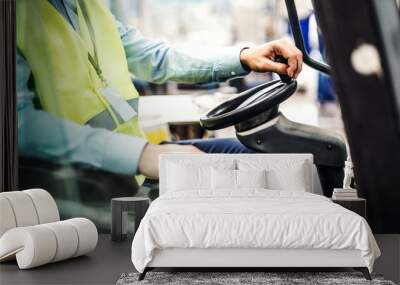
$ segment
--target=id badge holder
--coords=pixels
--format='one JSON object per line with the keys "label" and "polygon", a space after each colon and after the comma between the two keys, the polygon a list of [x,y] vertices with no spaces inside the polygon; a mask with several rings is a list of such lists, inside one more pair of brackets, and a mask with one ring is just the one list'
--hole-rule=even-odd
{"label": "id badge holder", "polygon": [[112,107],[115,112],[121,117],[124,122],[126,122],[137,116],[137,112],[128,104],[118,92],[117,90],[111,87],[105,87],[100,90],[101,94],[105,97],[107,101]]}

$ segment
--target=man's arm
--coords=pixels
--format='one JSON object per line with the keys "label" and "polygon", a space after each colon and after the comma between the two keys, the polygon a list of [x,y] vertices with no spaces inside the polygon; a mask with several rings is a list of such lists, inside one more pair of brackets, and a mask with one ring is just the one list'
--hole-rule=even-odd
{"label": "man's arm", "polygon": [[39,158],[65,164],[78,163],[85,163],[106,170],[118,173],[127,174],[134,174],[138,172],[140,156],[147,143],[144,139],[111,132],[107,130],[94,128],[87,126],[82,126],[71,121],[61,119],[43,111],[35,109],[33,103],[34,93],[28,90],[27,84],[31,71],[25,59],[19,54],[17,54],[17,65],[18,127],[18,142],[19,152],[21,156]]}
{"label": "man's arm", "polygon": [[[139,78],[150,82],[161,83],[169,80],[181,82],[213,82],[224,81],[233,77],[245,75],[250,71],[261,72],[273,72],[287,74],[292,77],[297,77],[302,70],[303,58],[302,53],[292,44],[284,40],[278,40],[269,42],[262,45],[250,48],[236,48],[232,47],[220,49],[206,57],[198,58],[173,49],[163,42],[146,39],[140,32],[130,26],[126,26],[117,21],[116,22],[125,50],[128,62],[129,70]],[[288,65],[275,62],[275,57],[282,54],[288,61]]]}
{"label": "man's arm", "polygon": [[123,174],[143,174],[149,177],[158,178],[158,157],[160,153],[175,152],[201,152],[192,146],[164,145],[151,145],[143,138],[130,136],[113,132],[103,129],[80,125],[68,120],[62,119],[34,107],[33,99],[35,94],[29,90],[27,84],[31,71],[25,59],[17,52],[17,91],[18,101],[17,105],[18,115],[18,144],[19,154],[23,157],[39,158],[61,164],[83,163],[112,172]]}
{"label": "man's arm", "polygon": [[127,58],[129,69],[134,75],[141,79],[156,83],[162,83],[169,80],[174,81],[195,83],[224,81],[230,78],[245,75],[249,72],[241,65],[240,56],[242,48],[229,47],[220,49],[214,53],[206,57],[195,57],[176,50],[170,47],[164,42],[147,39],[137,30],[133,27],[124,25],[117,21],[116,22],[123,43]]}

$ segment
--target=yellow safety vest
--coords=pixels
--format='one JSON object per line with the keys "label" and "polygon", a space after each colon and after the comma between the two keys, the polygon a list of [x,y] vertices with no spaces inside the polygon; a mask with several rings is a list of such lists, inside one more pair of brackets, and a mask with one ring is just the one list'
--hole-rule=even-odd
{"label": "yellow safety vest", "polygon": [[93,40],[90,35],[89,28],[94,32],[99,64],[102,70],[102,74],[109,86],[113,88],[137,111],[138,101],[138,93],[132,83],[122,42],[113,17],[109,10],[98,0],[85,0],[85,12],[89,18],[92,27],[88,27],[82,12],[79,2],[77,2],[79,23],[79,33],[75,30],[67,20],[46,0],[17,0],[17,46],[27,61],[32,71],[37,95],[42,109],[56,116],[70,120],[82,125],[89,125],[110,130],[129,135],[144,137],[138,123],[138,115],[124,123],[100,91],[104,86],[89,59],[88,54],[93,54],[94,50]]}

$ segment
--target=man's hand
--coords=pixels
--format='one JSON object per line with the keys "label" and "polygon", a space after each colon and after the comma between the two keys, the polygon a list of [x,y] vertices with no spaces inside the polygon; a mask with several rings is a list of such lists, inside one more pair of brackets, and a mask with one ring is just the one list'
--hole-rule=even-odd
{"label": "man's hand", "polygon": [[191,145],[163,144],[163,145],[147,144],[142,153],[139,163],[139,172],[147,177],[152,178],[159,178],[159,166],[158,168],[159,155],[163,153],[203,153],[202,151],[195,147]]}
{"label": "man's hand", "polygon": [[[253,48],[243,49],[240,55],[241,63],[250,70],[257,72],[273,72],[282,74],[286,74],[295,79],[302,70],[303,56],[300,50],[296,48],[293,44],[285,40],[276,40]],[[274,61],[277,55],[281,55],[288,60],[288,65],[278,63]]]}

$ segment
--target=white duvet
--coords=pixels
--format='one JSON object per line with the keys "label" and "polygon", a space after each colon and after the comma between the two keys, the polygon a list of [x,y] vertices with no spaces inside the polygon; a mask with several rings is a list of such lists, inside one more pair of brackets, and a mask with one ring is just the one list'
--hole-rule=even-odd
{"label": "white duvet", "polygon": [[367,267],[372,271],[374,260],[381,254],[368,224],[362,217],[332,202],[328,198],[318,195],[302,192],[262,190],[253,189],[248,191],[241,190],[229,195],[217,197],[213,196],[199,196],[197,192],[186,191],[178,193],[174,192],[165,194],[154,201],[142,221],[134,238],[132,246],[132,262],[140,273],[152,259],[154,249],[177,248],[243,248],[306,249],[359,249]]}

